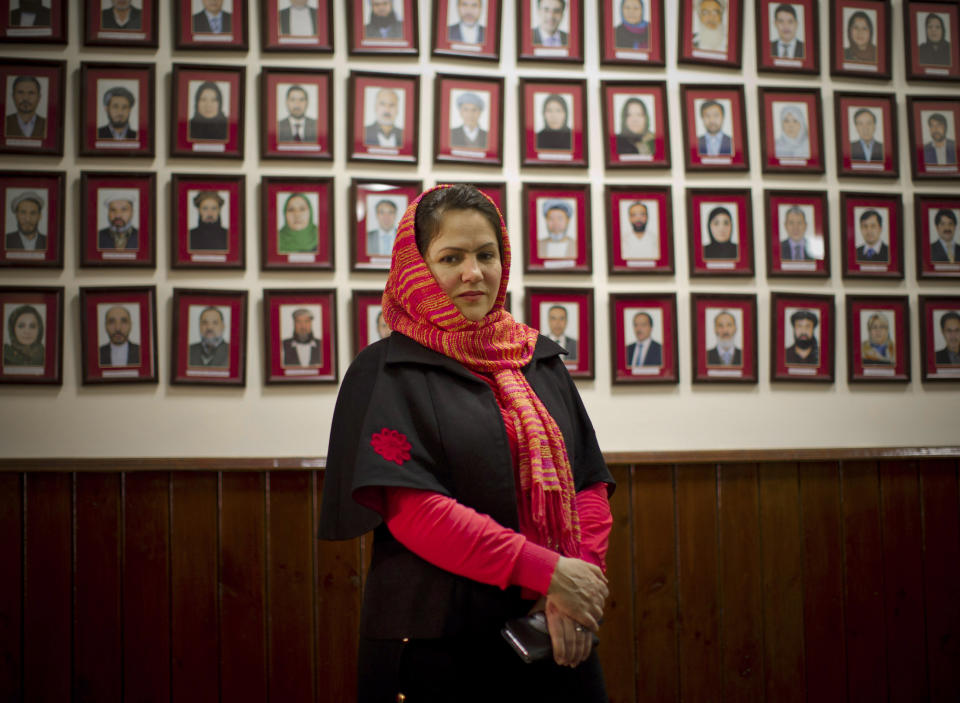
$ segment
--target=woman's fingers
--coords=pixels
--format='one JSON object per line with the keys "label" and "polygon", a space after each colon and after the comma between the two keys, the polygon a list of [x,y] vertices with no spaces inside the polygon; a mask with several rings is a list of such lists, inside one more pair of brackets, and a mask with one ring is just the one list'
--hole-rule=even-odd
{"label": "woman's fingers", "polygon": [[557,564],[551,582],[548,595],[563,614],[591,630],[596,631],[603,612],[604,602],[609,593],[605,577],[599,568],[582,560],[561,557]]}
{"label": "woman's fingers", "polygon": [[581,626],[575,621],[562,614],[559,609],[548,600],[546,612],[547,621],[553,647],[554,659],[558,665],[575,667],[584,661],[589,657],[592,647],[592,633]]}

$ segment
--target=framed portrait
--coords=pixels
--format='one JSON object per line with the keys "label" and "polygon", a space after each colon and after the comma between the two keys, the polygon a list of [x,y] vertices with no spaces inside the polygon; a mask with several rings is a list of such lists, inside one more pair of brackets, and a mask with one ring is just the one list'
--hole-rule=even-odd
{"label": "framed portrait", "polygon": [[583,4],[581,0],[516,0],[517,58],[521,60],[531,60],[578,63],[582,64],[584,59],[583,24]]}
{"label": "framed portrait", "polygon": [[210,290],[173,288],[173,331],[171,335],[171,385],[187,384],[244,386],[246,377],[247,290]]}
{"label": "framed portrait", "polygon": [[353,347],[352,352],[354,358],[365,347],[390,335],[391,330],[384,320],[382,313],[382,290],[356,290],[352,292],[351,307],[351,314]]}
{"label": "framed portrait", "polygon": [[243,112],[245,84],[245,68],[241,66],[204,66],[174,64],[171,82],[172,93],[170,123],[170,156],[227,158],[242,159],[244,146],[244,123]]}
{"label": "framed portrait", "polygon": [[594,306],[593,289],[526,287],[525,292],[525,313],[527,324],[556,343],[567,352],[562,358],[567,369],[574,378],[594,379]]}
{"label": "framed portrait", "polygon": [[770,88],[758,87],[758,102],[760,106],[762,169],[763,173],[802,173],[821,174],[825,172],[825,154],[823,146],[822,111],[819,89]]}
{"label": "framed portrait", "polygon": [[907,0],[903,4],[904,13],[905,51],[907,62],[907,78],[914,80],[959,81],[960,77],[960,8],[955,2],[915,2]]}
{"label": "framed portrait", "polygon": [[0,267],[63,269],[64,229],[65,174],[61,172],[19,171],[0,171],[0,205],[3,209],[3,244],[0,253]]}
{"label": "framed portrait", "polygon": [[718,275],[733,276],[754,276],[753,234],[751,194],[750,189],[712,189],[687,189],[688,255],[690,276]]}
{"label": "framed portrait", "polygon": [[756,0],[756,16],[757,71],[762,72],[809,74],[819,75],[820,71],[819,55],[820,51],[818,31],[819,25],[818,9],[819,3],[815,0],[794,0],[788,3],[777,0]]}
{"label": "framed portrait", "polygon": [[36,287],[0,286],[0,311],[2,315],[2,342],[3,352],[0,361],[0,383],[62,385],[63,320],[64,316],[64,287]]}
{"label": "framed portrait", "polygon": [[540,184],[524,183],[522,190],[525,273],[559,272],[588,273],[592,272],[592,258],[590,204],[590,184]]}
{"label": "framed portrait", "polygon": [[171,234],[171,268],[245,269],[245,175],[171,174],[171,210],[170,214]]}
{"label": "framed portrait", "polygon": [[354,72],[350,73],[348,86],[349,104],[356,106],[348,122],[348,158],[352,161],[386,161],[416,164],[418,159],[418,136],[419,75],[407,75]]}
{"label": "framed portrait", "polygon": [[190,49],[205,49],[246,51],[248,47],[248,27],[247,0],[173,0],[175,48],[179,50]]}
{"label": "framed portrait", "polygon": [[433,0],[432,54],[436,56],[450,56],[499,61],[500,47],[500,34],[502,7],[500,0]]}
{"label": "framed portrait", "polygon": [[830,249],[828,203],[826,191],[764,190],[764,197],[766,230],[767,277],[797,277],[830,278]]}
{"label": "framed portrait", "polygon": [[334,270],[334,182],[332,177],[317,178],[305,177],[266,177],[262,179],[260,191],[261,197],[261,270]]}
{"label": "framed portrait", "polygon": [[267,52],[293,52],[332,53],[334,49],[333,26],[333,8],[334,0],[265,0],[261,5],[262,49]]}
{"label": "framed portrait", "polygon": [[154,156],[155,130],[155,67],[151,64],[101,64],[82,62],[80,71],[79,154],[85,156]]}
{"label": "framed portrait", "polygon": [[772,292],[771,297],[771,350],[770,381],[833,382],[835,378],[835,308],[833,296],[802,293],[786,293]]}
{"label": "framed portrait", "polygon": [[311,383],[336,383],[338,379],[336,331],[336,289],[264,289],[264,303],[265,383],[270,384]]}
{"label": "framed portrait", "polygon": [[503,79],[444,74],[437,74],[434,85],[434,159],[436,163],[450,162],[500,166],[503,160]]}
{"label": "framed portrait", "polygon": [[64,139],[65,61],[19,61],[0,59],[0,104],[4,120],[0,154],[36,154],[62,156]]}
{"label": "framed portrait", "polygon": [[672,205],[672,191],[670,186],[651,186],[643,187],[606,185],[605,190],[605,209],[610,239],[607,244],[608,260],[608,272],[612,274],[630,274],[645,273],[672,274],[674,270],[674,259],[672,229],[673,216]]}
{"label": "framed portrait", "polygon": [[156,303],[156,290],[154,286],[134,287],[80,287],[81,361],[83,384],[157,382],[158,374]]}
{"label": "framed portrait", "polygon": [[830,7],[830,37],[831,75],[854,78],[889,80],[891,76],[891,8],[888,0],[835,0]]}
{"label": "framed portrait", "polygon": [[607,168],[670,168],[671,160],[668,105],[665,82],[601,81],[601,104],[603,113],[604,149],[605,164]]}
{"label": "framed portrait", "polygon": [[84,4],[84,46],[120,46],[154,48],[158,47],[158,0],[89,0]]}
{"label": "framed portrait", "polygon": [[691,293],[692,353],[693,382],[725,382],[756,383],[758,378],[757,363],[757,305],[756,296],[751,294],[721,294]]}
{"label": "framed portrait", "polygon": [[[472,183],[458,182],[464,184],[473,185],[491,198],[503,217],[507,222],[507,191],[505,182],[470,182]],[[459,183],[455,181],[438,180],[438,183],[449,183],[454,185]],[[512,241],[516,242],[515,237]]]}
{"label": "framed portrait", "polygon": [[685,128],[685,141],[684,158],[686,171],[749,171],[749,160],[746,126],[744,93],[742,86],[730,85],[680,85],[681,103]]}
{"label": "framed portrait", "polygon": [[697,64],[737,68],[741,66],[743,22],[743,3],[739,0],[678,0],[679,7],[678,30],[678,64]]}
{"label": "framed portrait", "polygon": [[419,25],[417,13],[418,2],[414,0],[353,0],[344,3],[347,15],[349,40],[348,45],[350,55],[375,54],[390,54],[417,55],[419,51]]}
{"label": "framed portrait", "polygon": [[642,294],[637,293],[623,294],[610,294],[609,304],[612,384],[646,383],[667,383],[676,384],[679,380],[676,295],[672,293]]}
{"label": "framed portrait", "polygon": [[351,269],[389,271],[391,255],[400,219],[409,204],[415,200],[423,190],[422,181],[391,181],[354,179],[351,183],[349,211],[353,217],[351,243]]}
{"label": "framed portrait", "polygon": [[958,161],[957,143],[960,126],[960,98],[940,98],[933,96],[907,96],[907,102],[912,176],[914,180],[960,180],[960,165]]}
{"label": "framed portrait", "polygon": [[68,44],[67,33],[69,0],[5,0],[0,11],[0,43]]}
{"label": "framed portrait", "polygon": [[260,132],[261,159],[290,159],[333,160],[333,127],[332,70],[264,68],[261,74],[261,99]]}
{"label": "framed portrait", "polygon": [[85,172],[81,172],[80,193],[79,250],[81,267],[137,267],[154,269],[156,265],[156,174],[151,172]]}
{"label": "framed portrait", "polygon": [[960,381],[960,297],[919,295],[921,361],[922,381]]}
{"label": "framed portrait", "polygon": [[902,198],[900,194],[875,194],[840,192],[840,212],[842,229],[843,278],[881,278],[900,279],[904,277],[903,255],[904,243]]}
{"label": "framed portrait", "polygon": [[955,195],[928,193],[914,193],[915,230],[917,278],[953,278],[960,279],[960,238],[957,233],[960,220],[960,196]]}
{"label": "framed portrait", "polygon": [[606,65],[665,66],[664,19],[664,3],[660,0],[602,0],[598,4],[600,35],[600,63]]}
{"label": "framed portrait", "polygon": [[896,98],[893,94],[851,93],[835,92],[834,96],[836,135],[837,168],[839,176],[897,178],[899,174],[896,103]]}
{"label": "framed portrait", "polygon": [[848,379],[851,383],[867,381],[889,381],[902,382],[910,380],[910,341],[909,304],[907,296],[885,296],[847,295],[846,301],[847,357]]}
{"label": "framed portrait", "polygon": [[[522,151],[521,166],[560,166],[585,167],[589,164],[586,116],[586,80],[548,79],[527,79],[521,78],[519,82],[520,98],[520,142]],[[557,0],[543,0],[547,3]]]}

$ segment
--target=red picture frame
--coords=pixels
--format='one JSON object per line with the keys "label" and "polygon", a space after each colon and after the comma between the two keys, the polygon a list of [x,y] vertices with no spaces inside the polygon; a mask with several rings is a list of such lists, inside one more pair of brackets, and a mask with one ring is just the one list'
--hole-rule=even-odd
{"label": "red picture frame", "polygon": [[80,71],[79,154],[86,156],[119,156],[154,157],[155,126],[155,67],[151,64],[107,64],[82,62]]}
{"label": "red picture frame", "polygon": [[206,66],[174,64],[171,82],[172,89],[169,143],[171,157],[224,158],[242,159],[244,152],[244,124],[243,113],[245,86],[245,66]]}
{"label": "red picture frame", "polygon": [[176,0],[172,3],[174,16],[174,34],[175,48],[179,50],[194,49],[205,49],[246,51],[248,47],[248,21],[247,0],[223,0],[218,19],[213,21],[205,10],[203,0]]}
{"label": "red picture frame", "polygon": [[888,0],[835,0],[831,3],[830,24],[830,53],[831,75],[861,79],[889,80],[891,76],[891,8]]}
{"label": "red picture frame", "polygon": [[605,165],[607,169],[628,168],[671,168],[670,127],[666,83],[661,81],[601,81],[601,102],[603,118],[604,149]]}
{"label": "red picture frame", "polygon": [[754,276],[754,269],[751,189],[711,189],[687,189],[688,257],[690,276]]}
{"label": "red picture frame", "polygon": [[[0,384],[62,385],[64,298],[64,287],[0,286],[0,312],[2,316],[0,334],[4,353],[0,358]],[[18,324],[25,314],[24,325]]]}
{"label": "red picture frame", "polygon": [[400,220],[407,206],[417,198],[423,190],[422,181],[354,179],[350,187],[351,240],[351,270],[358,271],[364,270],[389,271],[393,245]]}
{"label": "red picture frame", "polygon": [[832,383],[835,379],[835,305],[833,296],[804,293],[791,293],[773,292],[770,299],[771,321],[771,345],[770,382],[817,382]]}
{"label": "red picture frame", "polygon": [[852,383],[863,382],[909,382],[911,373],[910,346],[909,302],[907,296],[847,295],[846,300],[847,351],[848,381]]}
{"label": "red picture frame", "polygon": [[610,318],[611,362],[611,379],[613,384],[658,383],[675,384],[679,382],[679,374],[677,332],[677,306],[675,293],[610,293],[608,309]]}
{"label": "red picture frame", "polygon": [[584,63],[583,20],[583,4],[581,0],[518,0],[516,4],[516,20],[517,56],[518,60],[529,60],[574,63]]}
{"label": "red picture frame", "polygon": [[825,172],[826,155],[823,146],[822,109],[819,89],[808,89],[758,87],[758,101],[760,108],[762,171],[766,173],[800,173],[821,174]]}
{"label": "red picture frame", "polygon": [[[419,102],[419,75],[383,74],[351,71],[348,83],[349,104],[357,106],[348,122],[348,158],[352,161],[386,161],[416,164],[418,160]],[[389,131],[384,131],[384,126],[391,126]]]}
{"label": "red picture frame", "polygon": [[248,293],[244,290],[173,289],[173,331],[171,335],[171,385],[204,385],[245,386],[246,378],[247,310]]}
{"label": "red picture frame", "polygon": [[156,288],[152,286],[133,287],[79,287],[81,319],[81,366],[84,385],[111,383],[158,383],[156,300]]}
{"label": "red picture frame", "polygon": [[828,200],[826,191],[764,190],[766,233],[767,277],[794,277],[829,278],[831,269]]}
{"label": "red picture frame", "polygon": [[156,175],[151,172],[85,172],[81,172],[80,187],[79,250],[81,267],[156,268]]}
{"label": "red picture frame", "polygon": [[[932,96],[912,96],[907,96],[907,107],[911,160],[911,171],[913,180],[960,180],[960,150],[956,147],[960,137],[960,98],[952,98]],[[940,136],[939,145],[934,140],[935,131]]]}
{"label": "red picture frame", "polygon": [[921,366],[921,377],[924,382],[933,381],[960,381],[960,362],[956,359],[960,352],[960,296],[947,296],[919,295]]}
{"label": "red picture frame", "polygon": [[590,189],[589,184],[524,183],[522,190],[524,245],[524,272],[529,273],[590,273],[592,269],[592,247],[591,242]]}
{"label": "red picture frame", "polygon": [[691,293],[691,315],[693,350],[691,356],[694,383],[757,383],[758,374],[757,355],[757,300],[754,294],[727,294]]}
{"label": "red picture frame", "polygon": [[[600,65],[626,65],[660,67],[665,66],[664,3],[659,0],[636,0],[628,7],[619,0],[602,0],[598,4],[600,35]],[[641,14],[638,22],[635,16],[637,12]]]}
{"label": "red picture frame", "polygon": [[0,171],[0,205],[3,209],[3,238],[0,244],[0,267],[63,269],[63,262],[65,221],[64,216],[65,190],[65,172],[23,171]]}
{"label": "red picture frame", "polygon": [[446,74],[437,74],[434,85],[434,162],[439,163],[463,163],[500,166],[503,160],[503,107],[504,101],[503,78],[491,78]]}
{"label": "red picture frame", "polygon": [[334,267],[334,184],[334,178],[286,177],[265,176],[261,183],[261,223],[260,230],[261,252],[261,270],[289,270],[332,271]]}
{"label": "red picture frame", "polygon": [[261,9],[262,49],[266,52],[288,52],[333,53],[334,47],[333,26],[333,5],[335,0],[307,0],[305,7],[308,11],[307,21],[311,23],[309,27],[303,26],[296,26],[295,21],[299,18],[293,14],[292,0],[266,0],[260,3]]}
{"label": "red picture frame", "polygon": [[[3,133],[0,142],[0,154],[36,154],[62,156],[64,139],[65,83],[66,61],[0,60],[0,113],[3,117]],[[19,111],[19,106],[25,102],[33,107],[25,123],[26,114]],[[26,94],[19,100],[14,97],[15,86]],[[23,123],[31,127],[30,134],[25,134]]]}
{"label": "red picture frame", "polygon": [[586,114],[586,81],[562,79],[519,79],[520,123],[521,166],[585,167],[589,164]]}
{"label": "red picture frame", "polygon": [[171,210],[170,214],[171,240],[170,266],[174,269],[245,269],[245,175],[230,176],[198,174],[174,174],[171,178]]}
{"label": "red picture frame", "polygon": [[68,10],[70,3],[66,0],[49,0],[50,7],[46,16],[38,16],[34,18],[34,24],[29,26],[22,25],[22,18],[10,6],[10,0],[0,0],[0,42],[7,43],[48,44],[67,44]]}
{"label": "red picture frame", "polygon": [[674,274],[674,255],[671,223],[673,219],[672,190],[670,186],[652,186],[644,187],[607,185],[605,189],[605,211],[607,218],[607,228],[610,238],[607,244],[609,274]]}
{"label": "red picture frame", "polygon": [[[907,79],[914,80],[960,81],[960,13],[960,9],[955,2],[915,2],[904,0],[903,7],[904,44],[907,63]],[[931,23],[931,14],[939,18],[940,32],[938,38],[936,22]]]}
{"label": "red picture frame", "polygon": [[419,34],[418,3],[414,0],[390,0],[391,8],[390,14],[381,18],[374,18],[372,3],[367,0],[358,2],[348,0],[344,5],[346,12],[348,31],[348,49],[350,55],[381,54],[419,55]]}
{"label": "red picture frame", "polygon": [[464,23],[460,13],[460,0],[433,0],[432,52],[433,56],[447,56],[494,61],[499,61],[500,51],[502,3],[498,0],[472,0],[468,8],[472,14],[477,9],[475,20],[473,14],[467,15],[472,22]]}
{"label": "red picture frame", "polygon": [[351,322],[353,346],[352,353],[354,357],[368,345],[390,336],[391,331],[388,325],[383,321],[382,310],[382,290],[356,290],[352,292],[351,305]]}
{"label": "red picture frame", "polygon": [[84,4],[84,46],[116,46],[154,48],[158,47],[158,0],[134,0],[130,3],[129,12],[124,19],[119,18],[114,11],[112,0],[100,0],[99,4],[89,1]]}
{"label": "red picture frame", "polygon": [[[818,2],[814,0],[793,0],[785,3],[780,0],[756,0],[756,19],[757,71],[762,72],[805,74],[819,75],[820,71],[820,54]],[[782,9],[785,5],[792,10]]]}
{"label": "red picture frame", "polygon": [[336,289],[264,289],[263,296],[265,384],[336,383],[338,379],[337,352]]}
{"label": "red picture frame", "polygon": [[333,107],[333,79],[332,70],[263,68],[260,81],[261,98],[260,133],[261,159],[298,159],[328,161],[333,159],[334,128]]}
{"label": "red picture frame", "polygon": [[749,171],[749,151],[747,139],[744,92],[741,85],[680,85],[682,114],[685,130],[685,141],[684,158],[686,171]]}
{"label": "red picture frame", "polygon": [[960,197],[934,193],[914,193],[914,200],[916,256],[916,271],[918,279],[928,278],[933,279],[953,278],[960,279],[960,239],[957,234],[960,221]]}
{"label": "red picture frame", "polygon": [[[562,339],[559,343],[568,353],[562,356],[565,366],[573,378],[591,379],[595,378],[594,349],[594,298],[592,289],[582,289],[543,287],[525,287],[525,317],[529,326],[539,330],[542,335],[550,337],[559,329]],[[558,310],[551,318],[551,308],[563,308],[562,320]],[[570,333],[575,330],[578,336],[574,338]]]}
{"label": "red picture frame", "polygon": [[743,3],[739,0],[678,0],[679,5],[678,32],[678,63],[740,68],[742,59]]}
{"label": "red picture frame", "polygon": [[[892,94],[835,92],[834,96],[835,112],[837,172],[839,176],[894,178],[899,177],[898,140],[896,97]],[[871,147],[869,155],[865,146],[869,139]]]}
{"label": "red picture frame", "polygon": [[900,279],[904,277],[903,255],[904,245],[902,196],[898,194],[876,194],[840,192],[840,214],[843,231],[842,246],[843,278],[877,278]]}

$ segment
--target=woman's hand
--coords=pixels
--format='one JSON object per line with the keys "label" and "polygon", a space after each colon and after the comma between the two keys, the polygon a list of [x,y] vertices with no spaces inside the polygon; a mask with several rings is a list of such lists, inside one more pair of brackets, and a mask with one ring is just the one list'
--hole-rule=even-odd
{"label": "woman's hand", "polygon": [[575,621],[563,615],[553,602],[551,597],[547,597],[545,613],[548,627],[551,638],[554,661],[561,666],[576,667],[588,658],[592,649],[593,633],[580,625]]}
{"label": "woman's hand", "polygon": [[579,559],[561,557],[555,568],[547,594],[548,607],[547,611],[549,616],[551,603],[555,611],[592,632],[597,632],[603,611],[604,602],[609,593],[606,577],[599,567]]}

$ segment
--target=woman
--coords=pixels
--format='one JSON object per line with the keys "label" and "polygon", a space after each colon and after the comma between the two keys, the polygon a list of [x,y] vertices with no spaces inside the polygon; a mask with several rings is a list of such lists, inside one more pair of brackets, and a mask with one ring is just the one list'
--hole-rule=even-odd
{"label": "woman", "polygon": [[877,63],[877,48],[873,41],[873,25],[869,16],[864,11],[857,11],[851,15],[847,25],[847,36],[849,45],[844,51],[844,59],[862,63]]}
{"label": "woman", "polygon": [[926,41],[918,46],[918,61],[920,65],[950,66],[952,58],[950,42],[946,40],[946,29],[943,19],[938,15],[932,12],[926,17],[925,28]]}
{"label": "woman", "polygon": [[861,349],[862,364],[867,365],[893,365],[896,360],[894,343],[889,334],[889,323],[886,317],[879,313],[874,313],[868,320],[867,326],[868,330],[868,339],[862,342]]}
{"label": "woman", "polygon": [[8,343],[3,346],[3,364],[11,366],[44,366],[43,323],[38,312],[33,306],[23,305],[16,308],[8,319]]}
{"label": "woman", "polygon": [[732,233],[732,217],[728,209],[722,206],[718,206],[711,210],[708,217],[708,234],[710,241],[704,248],[704,259],[738,259],[738,245],[731,241]]}
{"label": "woman", "polygon": [[635,97],[631,97],[624,104],[621,111],[621,132],[616,137],[616,153],[621,154],[638,154],[653,155],[655,151],[655,135],[649,129],[649,118],[646,106],[643,101]]}
{"label": "woman", "polygon": [[[511,317],[504,307],[511,250],[502,218],[490,199],[472,186],[440,186],[423,194],[407,208],[400,224],[383,299],[383,315],[393,333],[363,350],[344,376],[331,429],[320,526],[320,538],[349,539],[375,528],[373,556],[365,587],[359,658],[360,700],[461,701],[606,701],[601,672],[592,644],[607,590],[601,569],[611,522],[606,490],[614,486],[579,396],[560,357],[561,348]],[[526,665],[499,634],[506,620],[526,615],[533,608],[545,611],[554,658]]]}
{"label": "woman", "polygon": [[277,247],[278,253],[316,252],[318,245],[318,229],[313,220],[313,213],[311,204],[304,193],[294,193],[288,197],[284,204],[283,211],[285,224],[278,232]]}
{"label": "woman", "polygon": [[536,134],[536,149],[557,149],[572,150],[572,133],[568,123],[568,110],[565,100],[559,95],[550,93],[544,102],[542,111],[545,127]]}
{"label": "woman", "polygon": [[642,0],[621,0],[620,10],[621,10],[622,23],[615,27],[615,47],[634,50],[649,49],[649,24],[643,20],[643,5]]}
{"label": "woman", "polygon": [[788,105],[781,110],[780,117],[782,132],[775,142],[775,156],[779,158],[810,158],[810,150],[809,137],[805,117],[800,107],[793,105]]}
{"label": "woman", "polygon": [[228,133],[228,122],[222,108],[223,101],[220,89],[214,82],[206,81],[200,85],[195,96],[194,114],[189,123],[189,139],[194,140],[226,141]]}

